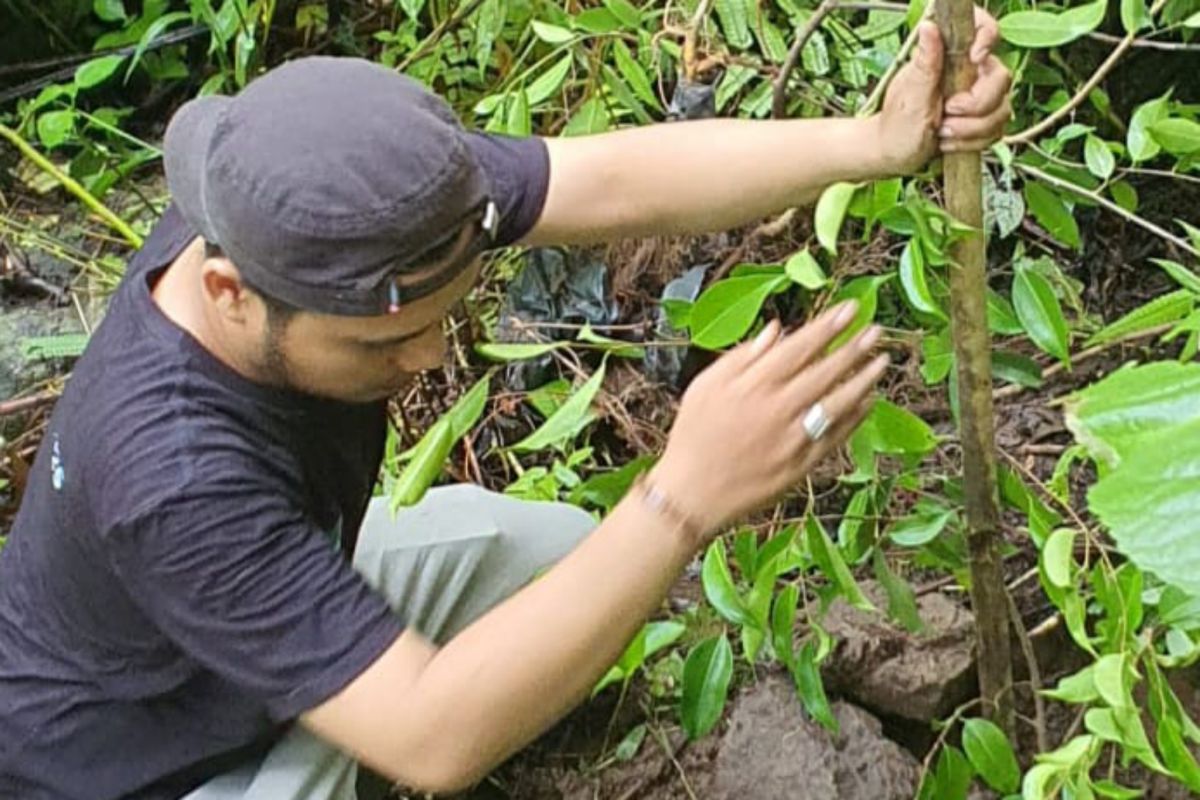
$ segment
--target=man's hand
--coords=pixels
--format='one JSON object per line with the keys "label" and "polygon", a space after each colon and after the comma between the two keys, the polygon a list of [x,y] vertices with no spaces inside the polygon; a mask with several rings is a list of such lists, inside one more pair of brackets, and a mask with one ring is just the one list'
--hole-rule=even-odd
{"label": "man's hand", "polygon": [[998,24],[985,10],[975,7],[976,34],[969,56],[979,72],[969,91],[953,95],[943,105],[941,88],[944,50],[938,27],[929,21],[920,23],[917,50],[913,60],[899,71],[885,96],[882,109],[877,119],[884,160],[896,174],[907,174],[919,169],[939,152],[982,150],[998,139],[1011,116],[1009,97],[1011,74],[990,51],[999,36]]}

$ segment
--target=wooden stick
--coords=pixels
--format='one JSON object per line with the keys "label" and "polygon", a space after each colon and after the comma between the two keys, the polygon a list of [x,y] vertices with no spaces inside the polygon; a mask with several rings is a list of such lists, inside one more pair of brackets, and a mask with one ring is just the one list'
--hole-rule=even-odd
{"label": "wooden stick", "polygon": [[[983,232],[982,167],[979,153],[949,153],[944,159],[945,193],[948,213],[975,231],[952,245],[950,271],[952,325],[960,403],[960,438],[963,456],[964,488],[971,575],[971,600],[976,621],[981,701],[986,714],[1010,736],[1014,728],[1009,612],[999,546],[1000,537],[991,368],[991,349],[986,310],[986,244]],[[947,97],[970,88],[977,74],[968,54],[975,35],[974,12],[971,0],[936,0],[936,16],[946,53],[942,93]]]}

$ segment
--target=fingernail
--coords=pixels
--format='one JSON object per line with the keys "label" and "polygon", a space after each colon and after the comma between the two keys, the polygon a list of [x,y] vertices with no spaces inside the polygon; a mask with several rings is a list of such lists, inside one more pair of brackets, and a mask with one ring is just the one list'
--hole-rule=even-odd
{"label": "fingernail", "polygon": [[854,318],[857,312],[857,302],[853,300],[849,300],[839,306],[834,319],[835,324],[839,326],[844,326],[850,323]]}
{"label": "fingernail", "polygon": [[773,320],[762,329],[755,339],[752,346],[756,350],[764,348],[774,341],[778,334],[778,330]]}
{"label": "fingernail", "polygon": [[873,325],[868,328],[860,335],[858,344],[864,350],[870,350],[880,339],[882,332],[882,328],[877,325]]}
{"label": "fingernail", "polygon": [[953,133],[951,128],[946,125],[942,125],[939,130],[939,136],[943,138],[948,138],[952,137]]}
{"label": "fingernail", "polygon": [[964,110],[963,107],[960,103],[953,101],[949,101],[946,105],[946,112],[953,115],[962,114]]}

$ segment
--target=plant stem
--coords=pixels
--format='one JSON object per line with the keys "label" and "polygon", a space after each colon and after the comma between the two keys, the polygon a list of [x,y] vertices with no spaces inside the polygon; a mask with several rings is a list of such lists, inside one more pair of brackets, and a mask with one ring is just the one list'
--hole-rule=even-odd
{"label": "plant stem", "polygon": [[780,119],[786,115],[787,83],[791,74],[799,60],[804,47],[830,13],[838,7],[838,0],[823,0],[798,33],[788,53],[785,61],[774,83],[772,113],[773,118]]}
{"label": "plant stem", "polygon": [[[1111,71],[1122,56],[1133,44],[1136,38],[1135,33],[1130,33],[1123,37],[1111,53],[1068,102],[1041,121],[1018,133],[1006,137],[1002,140],[1011,146],[1028,142],[1056,125],[1065,117],[1075,110]],[[1156,16],[1168,0],[1156,0],[1148,13],[1152,20]]]}
{"label": "plant stem", "polygon": [[0,122],[0,136],[8,140],[27,158],[41,169],[49,174],[73,195],[87,206],[137,249],[142,246],[142,238],[126,223],[104,205],[84,187],[68,175],[35,149],[14,130]]}
{"label": "plant stem", "polygon": [[[952,324],[960,406],[960,437],[963,457],[964,489],[971,576],[971,599],[976,622],[979,684],[984,711],[1006,734],[1013,734],[1013,709],[1009,611],[999,547],[1000,535],[992,392],[991,349],[986,310],[986,243],[983,232],[982,169],[980,153],[951,153],[943,159],[947,211],[974,231],[952,244],[950,276]],[[936,0],[936,16],[947,51],[942,91],[945,97],[969,89],[975,78],[975,67],[969,59],[969,50],[975,34],[972,0]]]}

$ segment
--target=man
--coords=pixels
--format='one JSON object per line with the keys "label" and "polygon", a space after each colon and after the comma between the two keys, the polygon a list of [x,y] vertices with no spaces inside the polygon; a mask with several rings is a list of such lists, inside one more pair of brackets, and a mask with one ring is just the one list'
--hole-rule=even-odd
{"label": "man", "polygon": [[293,62],[257,80],[238,97],[195,100],[176,114],[165,139],[166,170],[175,203],[136,256],[53,415],[0,567],[0,796],[27,798],[353,798],[357,760],[394,781],[437,792],[469,786],[580,702],[712,534],[795,484],[860,421],[887,359],[871,357],[877,328],[824,355],[855,309],[839,306],[790,336],[773,324],[700,375],[685,395],[665,452],[651,472],[598,528],[581,511],[554,504],[526,504],[466,486],[438,490],[394,521],[371,496],[384,444],[384,399],[443,358],[441,320],[474,282],[482,250],[512,243],[565,243],[729,227],[814,198],[833,180],[866,180],[913,170],[941,149],[980,148],[996,138],[1008,118],[1008,74],[989,52],[997,27],[982,14],[973,56],[981,71],[975,88],[944,103],[939,94],[941,47],[935,28],[922,27],[918,56],[898,74],[879,115],[870,119],[677,123],[572,140],[507,139],[463,132],[442,102],[401,76],[361,61],[317,58]]}

